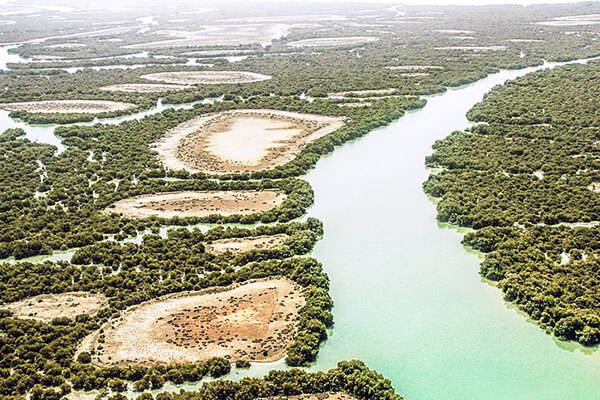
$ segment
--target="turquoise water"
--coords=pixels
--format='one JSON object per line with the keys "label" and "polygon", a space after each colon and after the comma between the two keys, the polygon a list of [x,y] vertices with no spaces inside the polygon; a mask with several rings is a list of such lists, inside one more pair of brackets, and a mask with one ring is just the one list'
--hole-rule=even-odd
{"label": "turquoise water", "polygon": [[[322,263],[331,280],[331,293],[336,303],[334,311],[336,324],[313,369],[328,369],[342,359],[358,358],[391,379],[398,391],[408,400],[554,400],[600,400],[600,352],[585,350],[580,346],[556,341],[503,301],[499,290],[480,279],[478,273],[480,258],[460,245],[461,233],[435,221],[435,207],[422,191],[422,183],[429,176],[423,162],[434,141],[468,125],[464,114],[495,85],[538,68],[516,71],[503,71],[471,85],[429,98],[426,108],[409,113],[389,126],[372,132],[363,138],[343,146],[321,161],[306,177],[315,190],[315,204],[308,214],[323,220],[326,234],[313,253]],[[61,145],[53,133],[54,126],[34,127],[10,119],[7,112],[0,112],[0,130],[22,126],[31,140]],[[235,379],[247,375],[258,376],[273,368],[284,368],[284,362],[255,364],[247,371],[235,371],[228,377]],[[107,123],[116,123],[161,111],[160,102],[156,108],[136,115],[101,121]],[[166,385],[165,390],[194,389],[198,384]],[[87,398],[94,395],[77,393],[72,398]]]}
{"label": "turquoise water", "polygon": [[331,337],[323,346],[316,368],[327,369],[341,359],[358,358],[391,379],[397,390],[408,400],[503,400],[600,399],[600,352],[588,351],[578,345],[556,341],[503,301],[499,290],[483,281],[478,274],[480,258],[460,245],[462,234],[436,222],[435,206],[423,192],[421,185],[428,175],[423,162],[434,141],[468,125],[464,114],[495,85],[525,73],[525,71],[502,71],[473,85],[430,98],[425,108],[408,114],[388,127],[372,132],[362,139],[344,146],[319,162],[316,168],[306,177],[315,190],[315,205],[308,213],[324,222],[325,236],[317,245],[313,255],[322,262],[331,280],[331,293],[335,301],[335,325]]}

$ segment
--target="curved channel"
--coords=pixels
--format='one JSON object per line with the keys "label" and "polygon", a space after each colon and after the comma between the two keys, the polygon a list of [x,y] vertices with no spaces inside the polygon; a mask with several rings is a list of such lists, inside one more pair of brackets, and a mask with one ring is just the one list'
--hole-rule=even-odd
{"label": "curved channel", "polygon": [[398,391],[407,400],[499,400],[600,399],[600,353],[569,343],[557,341],[504,302],[500,290],[483,281],[478,274],[480,259],[461,245],[462,234],[457,230],[437,223],[435,206],[423,192],[422,185],[430,172],[424,168],[424,157],[432,153],[431,144],[468,125],[465,113],[496,85],[538,69],[529,68],[516,71],[502,71],[471,85],[429,98],[425,108],[407,114],[395,122],[337,150],[331,155],[322,159],[307,177],[315,192],[315,203],[309,214],[324,221],[325,236],[316,246],[314,256],[322,262],[331,279],[331,293],[335,302],[335,328],[320,353],[317,368],[326,369],[342,359],[359,358],[391,380]]}
{"label": "curved channel", "polygon": [[[494,86],[541,68],[533,68],[500,72],[470,85],[430,97],[425,108],[407,114],[387,127],[375,130],[359,140],[347,144],[321,160],[306,177],[315,191],[315,204],[308,214],[324,221],[325,235],[312,254],[321,261],[331,280],[331,293],[335,301],[335,326],[324,345],[314,369],[327,369],[344,359],[359,358],[391,380],[406,400],[545,400],[558,399],[565,400],[600,399],[600,353],[553,339],[502,300],[500,290],[481,280],[478,274],[480,258],[460,245],[462,234],[455,229],[436,223],[435,205],[423,194],[422,185],[430,172],[424,168],[424,158],[431,153],[431,145],[451,132],[468,126],[465,113]],[[54,126],[34,127],[10,119],[7,112],[0,112],[0,131],[14,127],[23,127],[31,140],[61,144],[53,134]],[[247,371],[234,371],[230,378],[264,374],[268,369],[285,367],[280,363],[255,365]],[[100,122],[115,123],[159,112],[163,106],[159,103],[156,108],[139,114]],[[192,389],[199,385],[166,385],[167,390]]]}

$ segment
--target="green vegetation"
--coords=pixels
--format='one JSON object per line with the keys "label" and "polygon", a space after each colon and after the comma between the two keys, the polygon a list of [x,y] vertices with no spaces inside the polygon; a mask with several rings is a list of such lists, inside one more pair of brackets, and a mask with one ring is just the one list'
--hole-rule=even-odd
{"label": "green vegetation", "polygon": [[598,241],[600,214],[600,196],[595,189],[595,183],[600,182],[599,146],[600,112],[596,104],[600,91],[600,65],[596,63],[585,65],[571,65],[530,74],[496,88],[469,112],[469,118],[480,123],[466,132],[456,132],[434,145],[435,153],[426,159],[429,166],[444,168],[440,174],[430,176],[424,187],[427,193],[441,199],[437,207],[439,220],[478,229],[465,236],[464,243],[487,254],[481,266],[481,275],[498,283],[507,300],[516,304],[534,319],[561,339],[575,340],[585,345],[600,344],[600,283],[598,253]]}
{"label": "green vegetation", "polygon": [[[68,377],[74,388],[88,390],[107,387],[113,379],[131,380],[136,388],[159,387],[167,380],[176,383],[184,381],[196,381],[213,370],[208,363],[143,368],[136,366],[100,368],[90,365],[90,354],[82,353],[74,361],[74,353],[79,340],[127,307],[171,293],[225,286],[253,279],[278,276],[285,276],[299,284],[302,288],[306,303],[301,310],[295,338],[289,348],[286,361],[290,365],[305,365],[315,359],[321,342],[327,337],[326,329],[333,324],[331,311],[333,304],[328,292],[328,279],[315,259],[297,256],[308,253],[322,232],[322,224],[310,217],[306,223],[279,224],[251,229],[217,227],[205,233],[183,228],[169,231],[166,239],[152,233],[145,236],[139,245],[133,243],[105,242],[81,248],[73,255],[72,263],[25,263],[5,264],[0,271],[1,302],[9,302],[43,293],[58,293],[74,291],[89,291],[106,295],[110,303],[95,316],[79,315],[72,318],[58,318],[49,323],[16,318],[7,311],[0,312],[0,330],[4,347],[12,351],[3,353],[0,362],[1,368],[12,368],[15,372],[1,378],[0,385],[4,394],[23,393],[37,385],[48,388],[61,386]],[[205,252],[204,243],[224,238],[270,235],[279,233],[289,234],[289,239],[277,249],[251,251],[232,257],[230,253],[217,255]],[[57,368],[57,379],[43,379],[37,368]],[[229,362],[222,360],[225,365],[209,375],[219,376],[230,371]],[[174,378],[173,368],[181,374]]]}

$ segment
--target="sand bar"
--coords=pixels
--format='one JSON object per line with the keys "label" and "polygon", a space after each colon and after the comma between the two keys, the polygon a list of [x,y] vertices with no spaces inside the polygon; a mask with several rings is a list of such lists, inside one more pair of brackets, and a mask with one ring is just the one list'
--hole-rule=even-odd
{"label": "sand bar", "polygon": [[165,167],[174,170],[185,169],[192,172],[222,173],[256,171],[274,167],[288,162],[296,156],[305,145],[342,127],[345,122],[344,118],[265,109],[242,109],[213,114],[196,118],[181,124],[167,132],[163,138],[152,145]]}
{"label": "sand bar", "polygon": [[107,213],[119,213],[132,218],[144,218],[152,216],[167,218],[178,217],[207,216],[215,214],[226,216],[239,214],[246,215],[268,210],[278,207],[287,198],[285,194],[272,190],[253,191],[249,190],[240,190],[238,191],[197,191],[171,192],[138,196],[121,200],[106,209]]}
{"label": "sand bar", "polygon": [[135,104],[101,100],[52,100],[48,101],[8,103],[0,104],[0,108],[9,111],[24,111],[32,113],[99,113],[126,110],[137,106]]}
{"label": "sand bar", "polygon": [[175,72],[165,72],[142,75],[141,77],[149,80],[182,85],[209,84],[225,84],[246,83],[262,81],[271,79],[271,76],[251,72],[241,71],[179,71]]}
{"label": "sand bar", "polygon": [[284,243],[289,237],[287,234],[277,234],[275,235],[267,235],[252,237],[230,238],[216,240],[206,244],[206,250],[212,253],[221,254],[229,251],[235,254],[253,250],[270,249],[278,247]]}
{"label": "sand bar", "polygon": [[[215,357],[224,357],[231,360],[272,361],[283,358],[295,335],[298,312],[305,302],[299,286],[285,277],[253,281],[212,291],[180,293],[166,296],[136,305],[124,311],[120,317],[110,320],[99,330],[84,338],[77,352],[87,351],[93,354],[92,361],[100,366],[122,363],[149,364],[160,362],[168,363],[195,362]],[[101,330],[104,335],[103,348],[99,349]]]}
{"label": "sand bar", "polygon": [[106,86],[100,88],[101,90],[110,91],[132,92],[137,93],[141,93],[160,92],[174,90],[180,90],[189,87],[185,85],[165,84],[154,84],[132,83],[126,84],[118,84]]}
{"label": "sand bar", "polygon": [[14,313],[19,318],[33,319],[48,322],[56,318],[63,317],[72,318],[81,314],[88,314],[93,315],[107,304],[106,298],[100,294],[94,294],[87,292],[67,292],[58,294],[43,294],[21,300],[16,302],[10,303],[0,307],[8,309]]}

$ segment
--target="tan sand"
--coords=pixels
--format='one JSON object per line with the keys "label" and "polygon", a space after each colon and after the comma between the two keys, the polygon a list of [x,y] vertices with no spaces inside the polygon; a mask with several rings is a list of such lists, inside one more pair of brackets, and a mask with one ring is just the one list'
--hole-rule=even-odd
{"label": "tan sand", "polygon": [[[285,356],[287,347],[291,344],[296,331],[298,312],[305,302],[299,286],[285,277],[252,281],[240,285],[209,291],[180,293],[163,297],[134,306],[124,311],[120,317],[110,320],[99,330],[84,338],[76,353],[86,351],[93,354],[92,360],[95,364],[104,365],[123,363],[150,364],[159,362],[168,363],[196,362],[215,357],[223,357],[231,360],[264,361],[275,361]],[[99,350],[101,331],[105,337]]]}
{"label": "tan sand", "polygon": [[173,192],[145,195],[121,200],[106,209],[107,213],[119,213],[132,218],[144,218],[152,216],[167,218],[178,217],[205,216],[216,214],[227,216],[239,214],[246,215],[268,210],[278,207],[285,200],[287,196],[274,190],[253,191],[249,190],[240,190],[238,191],[209,191],[203,192],[197,191]]}
{"label": "tan sand", "polygon": [[222,173],[255,171],[270,168],[284,164],[294,158],[306,144],[326,135],[342,127],[345,121],[343,117],[333,117],[276,110],[256,110],[244,109],[213,114],[196,118],[181,124],[168,132],[162,139],[152,145],[166,168],[175,170],[184,169],[194,172]]}
{"label": "tan sand", "polygon": [[24,111],[32,113],[98,113],[125,110],[135,107],[135,104],[101,100],[53,100],[49,101],[26,102],[14,103],[8,103],[0,104],[0,108],[9,111]]}
{"label": "tan sand", "polygon": [[251,72],[239,71],[179,71],[177,72],[169,72],[155,73],[141,76],[142,78],[154,81],[158,81],[168,83],[184,85],[207,84],[225,84],[246,83],[262,81],[271,79],[271,76]]}
{"label": "tan sand", "polygon": [[93,315],[107,304],[106,298],[100,294],[94,294],[87,292],[68,292],[57,294],[43,294],[28,298],[2,306],[0,308],[7,308],[20,318],[32,319],[49,322],[55,318],[64,317],[72,318],[81,314],[88,314]]}
{"label": "tan sand", "polygon": [[101,90],[110,91],[132,92],[141,93],[160,92],[172,90],[180,90],[189,87],[184,85],[166,84],[151,84],[131,83],[126,84],[118,84],[106,86],[100,88]]}
{"label": "tan sand", "polygon": [[353,36],[351,37],[328,37],[307,39],[295,41],[288,43],[288,46],[295,47],[308,47],[329,46],[333,46],[353,44],[360,44],[372,42],[379,40],[377,37],[363,36]]}
{"label": "tan sand", "polygon": [[247,251],[263,249],[270,249],[278,247],[286,241],[290,237],[286,234],[277,234],[275,235],[268,235],[253,237],[229,238],[216,240],[206,244],[206,250],[212,253],[221,254],[229,251],[235,254],[242,253]]}

